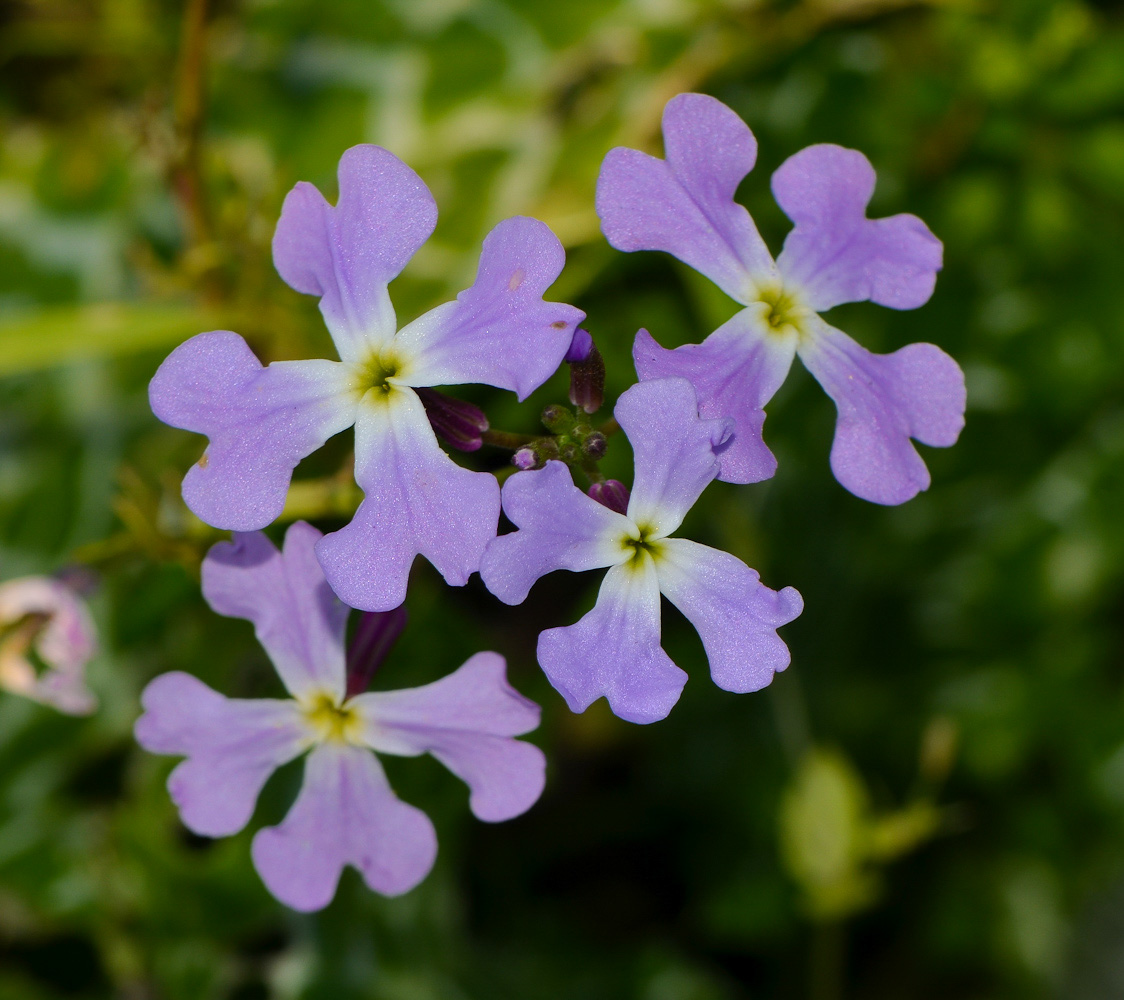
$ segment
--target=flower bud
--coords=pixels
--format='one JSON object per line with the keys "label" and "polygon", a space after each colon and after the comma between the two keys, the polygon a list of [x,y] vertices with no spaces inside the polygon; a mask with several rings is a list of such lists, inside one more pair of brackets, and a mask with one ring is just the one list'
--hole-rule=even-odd
{"label": "flower bud", "polygon": [[575,421],[574,415],[565,407],[558,404],[551,404],[543,410],[541,419],[544,425],[554,434],[564,434],[573,428]]}
{"label": "flower bud", "polygon": [[347,682],[346,697],[350,698],[366,690],[379,667],[405,627],[407,620],[407,613],[403,605],[388,612],[368,612],[363,614],[347,652]]}
{"label": "flower bud", "polygon": [[589,351],[585,359],[571,364],[569,398],[571,402],[588,414],[596,412],[601,406],[604,398],[605,368],[604,360],[595,345],[591,342]]}
{"label": "flower bud", "polygon": [[512,456],[511,463],[518,469],[522,471],[533,469],[538,462],[538,457],[532,448],[526,446],[516,450]]}
{"label": "flower bud", "polygon": [[425,408],[427,416],[435,434],[452,447],[465,452],[478,450],[482,444],[481,434],[489,429],[489,422],[482,410],[470,403],[455,398],[430,388],[415,389]]}
{"label": "flower bud", "polygon": [[575,331],[569,348],[564,358],[565,362],[571,364],[585,361],[593,347],[592,338],[588,331],[579,327]]}
{"label": "flower bud", "polygon": [[595,500],[610,509],[626,515],[631,491],[622,483],[612,478],[601,483],[593,483],[588,490],[588,495]]}
{"label": "flower bud", "polygon": [[582,452],[585,457],[595,460],[599,460],[606,454],[608,443],[605,435],[598,431],[593,431],[584,438],[582,445]]}

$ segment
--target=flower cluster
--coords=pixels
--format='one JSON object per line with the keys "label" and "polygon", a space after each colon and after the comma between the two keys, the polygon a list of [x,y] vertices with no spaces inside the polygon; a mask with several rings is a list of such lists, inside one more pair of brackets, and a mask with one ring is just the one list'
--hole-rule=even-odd
{"label": "flower cluster", "polygon": [[[795,224],[775,262],[733,193],[756,159],[753,135],[733,112],[712,98],[690,93],[671,100],[664,115],[665,161],[628,148],[609,151],[595,199],[607,240],[621,250],[665,249],[709,277],[745,308],[701,343],[665,351],[642,329],[634,342],[637,382],[616,400],[613,420],[596,427],[606,368],[577,308],[542,298],[565,264],[563,248],[545,224],[525,217],[501,221],[484,241],[475,283],[455,299],[398,328],[387,287],[435,228],[435,202],[418,175],[384,148],[357,145],[341,157],[337,205],[300,183],[286,199],[273,243],[275,267],[290,286],[317,299],[340,359],[261,363],[238,334],[202,333],[172,352],[151,381],[151,407],[164,422],[208,436],[209,444],[182,484],[185,502],[204,522],[236,532],[203,561],[203,594],[216,612],[251,620],[291,698],[230,700],[183,672],[159,676],[146,689],[136,737],[150,751],[183,757],[168,785],[185,825],[206,836],[230,835],[248,824],[259,792],[274,769],[306,753],[303,786],[285,820],[253,837],[253,861],[270,892],[294,909],[313,910],[330,902],[343,867],[350,864],[380,893],[404,893],[433,865],[437,838],[426,815],[395,797],[374,754],[432,754],[469,785],[471,810],[483,821],[505,820],[530,808],[544,788],[545,760],[539,749],[515,738],[536,727],[540,710],[508,686],[502,657],[482,651],[442,680],[411,690],[367,692],[371,675],[402,625],[410,564],[421,553],[456,587],[478,570],[487,588],[505,604],[521,604],[538,578],[555,570],[606,569],[594,607],[576,623],[543,630],[536,649],[540,667],[574,712],[603,697],[620,718],[642,724],[665,718],[680,697],[687,675],[661,647],[661,594],[679,609],[699,633],[715,684],[733,693],[759,690],[791,659],[777,629],[799,616],[804,602],[791,586],[775,592],[737,557],[674,534],[712,479],[748,484],[773,476],[777,464],[762,438],[764,408],[798,354],[836,402],[839,413],[831,468],[851,492],[879,503],[901,503],[929,485],[928,471],[910,441],[951,446],[963,425],[964,382],[957,364],[932,344],[911,345],[885,357],[869,353],[817,315],[839,303],[867,299],[899,309],[926,302],[941,264],[941,244],[915,216],[866,219],[874,173],[861,153],[818,145],[792,156],[773,176],[776,199]],[[355,480],[365,495],[348,526],[325,536],[303,521],[290,526],[281,552],[259,531],[281,516],[293,469],[328,438],[355,425]],[[568,364],[572,407],[548,406],[540,438],[495,431],[482,411],[432,388],[480,382],[524,397]],[[501,488],[495,475],[462,468],[440,447],[439,438],[460,450],[507,446],[516,470]],[[617,429],[628,439],[635,459],[631,488],[598,471]],[[348,659],[343,642],[350,607],[366,611]],[[516,530],[497,536],[501,506]]]}

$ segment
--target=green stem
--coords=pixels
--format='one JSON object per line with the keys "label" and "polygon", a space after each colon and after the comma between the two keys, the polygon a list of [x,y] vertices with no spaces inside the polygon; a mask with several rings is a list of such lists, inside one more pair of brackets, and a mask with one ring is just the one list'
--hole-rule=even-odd
{"label": "green stem", "polygon": [[481,434],[481,440],[486,444],[514,451],[538,439],[536,436],[516,433],[493,429],[489,429]]}
{"label": "green stem", "polygon": [[621,430],[618,421],[614,418],[609,418],[597,429],[607,437]]}

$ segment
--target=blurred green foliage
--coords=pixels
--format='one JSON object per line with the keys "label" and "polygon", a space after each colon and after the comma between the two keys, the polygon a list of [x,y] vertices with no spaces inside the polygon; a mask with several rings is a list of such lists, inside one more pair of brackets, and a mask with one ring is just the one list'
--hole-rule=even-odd
{"label": "blurred green foliage", "polygon": [[[1124,994],[1124,10],[1109,1],[830,0],[0,0],[0,572],[5,578],[86,560],[101,576],[93,602],[104,644],[91,672],[103,709],[82,721],[0,694],[0,999],[343,1000],[743,1000],[761,997],[1104,1000]],[[238,329],[266,361],[331,352],[314,303],[287,289],[272,270],[268,245],[283,194],[300,178],[332,192],[339,153],[360,140],[382,143],[419,170],[441,206],[437,232],[392,289],[403,320],[444,299],[470,281],[481,236],[510,213],[543,217],[567,243],[569,266],[551,295],[580,304],[608,363],[610,400],[632,381],[628,346],[641,325],[667,345],[699,340],[734,309],[711,285],[661,254],[616,254],[599,237],[591,199],[601,156],[616,143],[659,151],[658,116],[668,97],[691,88],[714,93],[744,116],[760,139],[760,163],[740,192],[775,251],[787,228],[768,191],[768,173],[805,144],[830,140],[864,150],[880,173],[874,213],[915,212],[946,242],[946,266],[930,304],[907,314],[862,304],[835,309],[831,320],[876,350],[929,339],[959,358],[969,376],[969,425],[955,449],[927,452],[934,487],[900,509],[875,508],[846,494],[827,469],[834,410],[809,377],[797,371],[770,407],[767,433],[781,464],[776,479],[754,487],[711,486],[684,532],[743,556],[771,585],[797,585],[808,609],[786,632],[795,664],[764,693],[736,698],[711,686],[696,635],[668,609],[665,646],[694,677],[668,721],[640,729],[595,708],[571,717],[533,663],[537,631],[573,619],[594,599],[590,580],[559,574],[540,583],[521,610],[503,608],[476,583],[454,591],[419,564],[408,601],[413,622],[377,682],[393,687],[433,680],[482,647],[504,652],[515,684],[546,707],[539,739],[552,760],[546,796],[526,817],[492,828],[470,818],[463,787],[431,760],[387,763],[396,789],[435,817],[442,853],[430,879],[401,900],[373,897],[350,872],[324,914],[289,914],[266,894],[248,862],[249,833],[212,844],[184,832],[162,785],[173,763],[138,752],[130,738],[141,686],[159,671],[185,668],[230,695],[268,695],[277,685],[248,625],[211,614],[193,575],[213,533],[184,511],[176,487],[202,442],[156,423],[144,386],[168,349],[201,329]],[[332,528],[347,511],[345,439],[302,465],[294,497]],[[500,427],[534,432],[536,411],[566,394],[562,375],[521,406],[497,393],[469,391]],[[300,774],[295,764],[268,784],[252,827],[282,816]],[[625,477],[628,450],[614,440],[608,468]],[[501,453],[477,453],[476,467],[501,467]]]}

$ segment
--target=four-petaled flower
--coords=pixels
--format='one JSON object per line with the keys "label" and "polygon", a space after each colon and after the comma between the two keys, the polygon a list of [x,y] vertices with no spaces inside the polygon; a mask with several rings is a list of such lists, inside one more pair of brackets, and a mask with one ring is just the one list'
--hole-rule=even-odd
{"label": "four-petaled flower", "polygon": [[485,553],[480,574],[491,592],[510,605],[522,602],[537,578],[558,568],[577,571],[608,567],[594,608],[573,626],[548,629],[539,636],[538,661],[573,711],[581,711],[603,695],[615,714],[629,721],[645,723],[664,718],[678,700],[687,676],[660,647],[661,592],[693,623],[701,637],[714,681],[727,691],[746,692],[762,688],[789,663],[789,651],[774,630],[801,614],[803,600],[791,586],[777,593],[761,584],[758,573],[733,555],[684,539],[669,537],[719,469],[715,450],[729,435],[729,420],[700,419],[694,389],[684,378],[641,381],[619,398],[614,413],[634,451],[634,483],[625,515],[579,491],[564,464],[550,460],[542,470],[516,473],[503,487],[503,509],[519,530],[493,539]]}
{"label": "four-petaled flower", "polygon": [[225,330],[201,334],[181,345],[163,363],[149,386],[152,409],[164,422],[209,436],[209,447],[183,480],[183,499],[200,518],[216,527],[244,531],[262,528],[281,515],[293,468],[330,437],[355,424],[355,479],[366,495],[349,526],[322,539],[317,554],[333,590],[350,606],[388,611],[404,601],[408,572],[417,553],[426,556],[452,585],[464,585],[497,527],[501,496],[495,477],[458,467],[440,448],[415,388],[477,382],[512,390],[522,399],[558,369],[584,313],[571,306],[541,300],[564,266],[564,248],[543,222],[519,216],[500,223],[485,239],[474,286],[398,330],[386,287],[434,230],[437,212],[431,194],[416,173],[384,148],[364,144],[347,150],[339,162],[339,203],[332,208],[313,185],[301,182],[287,196],[273,241],[274,262],[283,279],[298,291],[320,297],[320,308],[341,360],[281,361],[263,367],[241,337]]}
{"label": "four-petaled flower", "polygon": [[259,532],[214,546],[203,563],[203,593],[218,613],[250,619],[292,699],[230,700],[186,673],[174,672],[153,679],[142,696],[145,712],[136,724],[136,740],[149,751],[188,757],[172,772],[167,786],[186,826],[198,834],[215,837],[234,834],[248,823],[261,788],[275,769],[309,750],[300,795],[281,824],[258,831],[252,843],[253,861],[267,887],[278,899],[297,910],[317,910],[332,900],[344,865],[357,867],[370,888],[390,896],[408,891],[426,876],[436,856],[436,836],[427,815],[396,798],[373,751],[409,757],[429,752],[470,786],[470,809],[483,821],[501,821],[522,813],[537,800],[544,785],[545,759],[538,747],[512,738],[536,728],[540,709],[507,685],[503,657],[491,652],[478,653],[452,674],[420,688],[346,696],[344,636],[349,609],[333,596],[313,552],[321,533],[301,521],[290,527],[281,553]]}
{"label": "four-petaled flower", "polygon": [[839,413],[830,464],[838,480],[852,493],[878,503],[898,505],[928,487],[931,477],[909,438],[934,446],[952,446],[964,424],[965,392],[963,374],[953,360],[932,344],[912,344],[888,355],[872,354],[817,315],[841,303],[868,299],[896,309],[916,308],[929,300],[941,262],[942,246],[919,218],[906,214],[871,221],[864,215],[875,186],[874,170],[862,153],[831,144],[812,145],[789,158],[772,176],[772,189],[781,208],[796,223],[774,263],[747,210],[733,200],[735,191],[756,160],[756,140],[739,116],[714,98],[684,93],[669,101],[662,118],[666,161],[621,146],[608,152],[598,181],[596,206],[607,241],[620,250],[664,250],[700,271],[745,307],[702,342],[666,351],[641,329],[634,344],[634,358],[640,379],[682,375],[695,385],[703,416],[735,418],[735,434],[721,456],[720,480],[743,484],[772,476],[777,463],[761,437],[765,405],[782,383],[796,353],[835,402]]}

